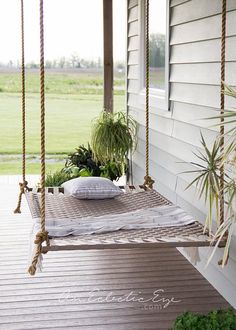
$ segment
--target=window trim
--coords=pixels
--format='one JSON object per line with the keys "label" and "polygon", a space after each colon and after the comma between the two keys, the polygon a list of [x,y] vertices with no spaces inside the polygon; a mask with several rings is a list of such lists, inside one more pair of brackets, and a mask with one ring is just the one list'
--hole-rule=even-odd
{"label": "window trim", "polygon": [[[149,88],[149,96],[150,94],[149,100],[151,108],[155,108],[162,111],[170,111],[169,94],[169,53],[170,55],[169,46],[169,23],[170,19],[169,0],[166,0],[166,39],[165,52],[166,56],[165,67],[165,89]],[[140,101],[143,106],[145,103],[145,97],[146,93],[145,86],[145,30],[145,0],[139,0],[139,50],[140,48],[139,57],[139,83],[140,81],[139,90]]]}

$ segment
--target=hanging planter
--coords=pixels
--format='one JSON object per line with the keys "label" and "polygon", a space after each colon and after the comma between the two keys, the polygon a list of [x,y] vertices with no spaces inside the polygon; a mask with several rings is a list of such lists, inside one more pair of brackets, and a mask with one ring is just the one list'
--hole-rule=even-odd
{"label": "hanging planter", "polygon": [[101,115],[95,120],[92,129],[92,133],[91,144],[95,159],[101,163],[105,163],[110,161],[119,163],[125,165],[127,161],[127,157],[129,152],[133,152],[136,147],[136,142],[137,124],[135,120],[130,116],[122,112],[117,112],[113,114],[103,111]]}

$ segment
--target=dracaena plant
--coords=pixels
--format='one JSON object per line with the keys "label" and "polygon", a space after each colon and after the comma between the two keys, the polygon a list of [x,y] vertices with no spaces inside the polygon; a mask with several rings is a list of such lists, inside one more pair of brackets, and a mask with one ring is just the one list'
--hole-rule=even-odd
{"label": "dracaena plant", "polygon": [[201,163],[193,162],[189,162],[193,165],[196,166],[196,170],[188,171],[185,173],[196,173],[197,175],[194,179],[186,188],[187,189],[194,184],[196,184],[196,188],[199,189],[199,197],[204,196],[205,203],[208,203],[208,213],[206,219],[205,226],[205,230],[208,229],[211,233],[212,225],[212,221],[213,207],[216,206],[217,216],[218,216],[219,205],[220,185],[220,168],[222,161],[222,157],[220,154],[220,145],[219,140],[215,141],[211,149],[208,147],[202,134],[201,135],[201,144],[204,150],[197,153],[194,153]]}
{"label": "dracaena plant", "polygon": [[[228,257],[230,245],[235,224],[236,224],[236,111],[234,107],[231,111],[226,111],[221,115],[206,119],[217,119],[222,120],[221,125],[223,124],[225,128],[225,146],[223,151],[221,147],[221,137],[217,136],[213,144],[213,148],[209,148],[206,143],[203,136],[201,134],[201,143],[204,151],[197,154],[196,155],[202,163],[191,163],[197,167],[195,171],[188,171],[197,173],[197,177],[189,184],[187,188],[195,183],[200,192],[200,196],[205,196],[205,200],[208,205],[209,209],[205,224],[205,228],[208,228],[211,232],[212,224],[212,211],[214,206],[216,207],[216,211],[218,223],[218,227],[216,232],[212,239],[216,244],[210,257],[208,263],[210,262],[222,238],[227,237],[224,253],[222,261],[222,267],[226,264]],[[219,212],[220,178],[220,169],[222,165],[226,168],[224,187],[224,192],[226,208],[224,223],[219,224]],[[235,99],[236,99],[236,90],[225,84],[223,92],[227,95]]]}

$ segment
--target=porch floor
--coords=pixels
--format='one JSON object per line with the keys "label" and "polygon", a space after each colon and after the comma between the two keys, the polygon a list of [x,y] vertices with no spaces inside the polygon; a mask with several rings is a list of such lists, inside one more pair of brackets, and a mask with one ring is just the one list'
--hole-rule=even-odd
{"label": "porch floor", "polygon": [[16,205],[18,190],[17,183],[4,181],[0,179],[1,186],[0,199],[0,292],[0,329],[78,329],[107,329],[112,330],[125,329],[169,329],[177,315],[187,310],[199,312],[206,312],[215,308],[226,308],[230,306],[208,282],[175,248],[141,249],[124,250],[49,252],[44,258],[44,271],[31,278],[26,272],[28,260],[29,236],[32,221],[24,199],[21,215],[14,215],[12,211]]}

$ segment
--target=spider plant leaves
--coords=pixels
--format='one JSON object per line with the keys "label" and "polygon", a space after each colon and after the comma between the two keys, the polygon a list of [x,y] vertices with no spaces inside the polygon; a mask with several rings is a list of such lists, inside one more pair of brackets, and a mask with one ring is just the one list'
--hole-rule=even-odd
{"label": "spider plant leaves", "polygon": [[137,124],[135,120],[131,117],[122,112],[118,112],[113,114],[103,111],[100,117],[96,118],[92,128],[92,135],[91,142],[94,155],[95,159],[101,162],[105,162],[109,160],[117,161],[122,163],[127,159],[128,153],[134,151],[136,147],[136,142]]}

